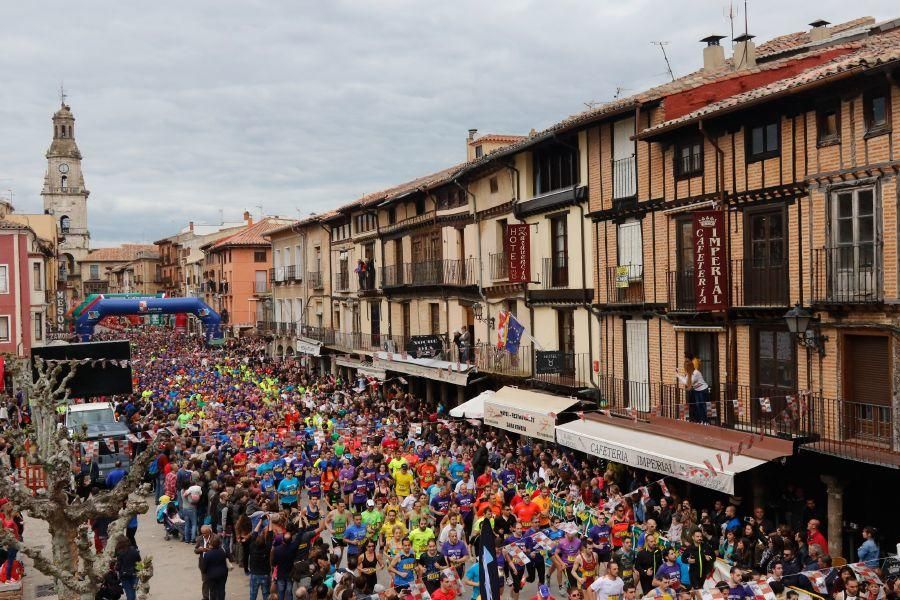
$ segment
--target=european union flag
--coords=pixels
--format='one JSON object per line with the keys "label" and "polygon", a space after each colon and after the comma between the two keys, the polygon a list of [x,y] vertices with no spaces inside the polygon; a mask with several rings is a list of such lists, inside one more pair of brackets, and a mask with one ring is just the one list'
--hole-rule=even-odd
{"label": "european union flag", "polygon": [[517,353],[520,343],[521,338],[525,330],[524,326],[516,320],[515,316],[510,313],[507,325],[506,340],[505,349],[511,353]]}

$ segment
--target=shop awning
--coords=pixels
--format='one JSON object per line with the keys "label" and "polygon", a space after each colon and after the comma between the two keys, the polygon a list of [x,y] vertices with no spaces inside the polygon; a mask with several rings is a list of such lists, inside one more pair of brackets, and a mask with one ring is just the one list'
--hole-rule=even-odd
{"label": "shop awning", "polygon": [[484,423],[498,428],[551,442],[554,441],[554,430],[557,415],[579,402],[577,399],[520,389],[515,387],[505,386],[484,402]]}
{"label": "shop awning", "polygon": [[450,416],[457,418],[480,419],[484,419],[484,411],[485,401],[493,397],[496,393],[492,390],[486,390],[473,398],[450,410]]}
{"label": "shop awning", "polygon": [[313,356],[321,356],[321,343],[317,342],[311,342],[298,339],[296,342],[296,352]]}
{"label": "shop awning", "polygon": [[373,366],[380,369],[412,375],[463,386],[467,384],[469,372],[474,370],[474,366],[464,363],[452,363],[444,360],[424,358],[414,358],[408,355],[404,359],[402,354],[382,352],[373,353]]}
{"label": "shop awning", "polygon": [[[743,455],[734,455],[729,466],[727,450],[722,457],[724,468],[720,468],[716,454],[723,455],[722,451],[683,440],[594,420],[578,420],[556,427],[556,440],[561,444],[607,460],[674,477],[708,488],[730,494],[734,494],[734,479],[736,475],[764,464],[765,460]],[[706,462],[713,466],[714,472],[709,469]]]}

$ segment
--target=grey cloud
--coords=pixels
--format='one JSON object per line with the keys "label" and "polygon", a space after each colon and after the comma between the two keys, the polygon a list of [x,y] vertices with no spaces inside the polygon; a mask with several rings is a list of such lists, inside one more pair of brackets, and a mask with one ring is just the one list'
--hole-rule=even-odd
{"label": "grey cloud", "polygon": [[[0,88],[0,190],[14,189],[19,210],[40,210],[40,191],[57,85],[64,79],[74,113],[90,198],[90,222],[95,246],[127,239],[152,242],[192,220],[236,219],[245,208],[288,216],[326,210],[359,196],[463,160],[465,129],[524,134],[584,109],[584,102],[610,100],[618,86],[635,91],[666,80],[663,58],[650,40],[665,40],[677,76],[696,69],[700,60],[699,38],[710,32],[728,33],[723,3],[703,0],[599,2],[594,0],[453,2],[399,0],[318,2],[290,0],[159,2],[143,3],[51,0],[39,3],[3,3],[0,21],[6,24],[0,66],[5,82]],[[885,3],[878,1],[798,3],[752,0],[750,31],[762,39],[806,28],[806,23],[820,16],[835,22],[866,14],[887,18]]]}

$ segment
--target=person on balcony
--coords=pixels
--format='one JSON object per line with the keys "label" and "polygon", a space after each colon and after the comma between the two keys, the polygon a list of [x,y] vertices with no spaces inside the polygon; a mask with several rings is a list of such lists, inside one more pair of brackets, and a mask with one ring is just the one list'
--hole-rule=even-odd
{"label": "person on balcony", "polygon": [[683,374],[676,370],[676,378],[683,387],[687,389],[687,396],[689,411],[689,419],[694,422],[708,424],[707,407],[710,397],[709,386],[705,380],[699,368],[699,360],[686,355]]}
{"label": "person on balcony", "polygon": [[357,267],[356,265],[355,271],[358,277],[359,286],[359,290],[366,290],[367,288],[366,284],[367,280],[367,269],[366,264],[364,260],[360,258],[357,262]]}

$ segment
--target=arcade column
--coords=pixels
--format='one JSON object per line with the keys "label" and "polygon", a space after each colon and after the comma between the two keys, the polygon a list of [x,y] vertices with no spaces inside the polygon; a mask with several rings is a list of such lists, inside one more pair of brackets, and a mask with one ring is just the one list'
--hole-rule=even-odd
{"label": "arcade column", "polygon": [[843,493],[844,485],[836,477],[829,475],[821,475],[820,479],[826,485],[827,508],[828,546],[832,556],[838,555],[842,548],[843,512]]}

